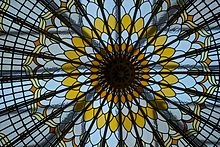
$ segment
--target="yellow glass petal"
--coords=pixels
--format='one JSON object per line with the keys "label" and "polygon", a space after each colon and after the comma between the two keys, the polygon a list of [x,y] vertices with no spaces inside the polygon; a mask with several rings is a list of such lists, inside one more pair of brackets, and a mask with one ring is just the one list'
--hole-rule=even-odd
{"label": "yellow glass petal", "polygon": [[124,103],[126,102],[125,96],[123,94],[120,98],[121,102]]}
{"label": "yellow glass petal", "polygon": [[170,75],[164,78],[164,80],[168,82],[166,83],[173,84],[174,84],[178,82],[178,78],[174,75]]}
{"label": "yellow glass petal", "polygon": [[148,61],[145,60],[141,62],[141,65],[144,66],[148,64]]}
{"label": "yellow glass petal", "polygon": [[141,76],[143,77],[141,78],[145,79],[149,79],[151,77],[149,75],[145,74]]}
{"label": "yellow glass petal", "polygon": [[175,52],[176,51],[172,48],[165,48],[162,52],[161,56],[168,57],[168,58],[171,57],[172,57],[172,56]]}
{"label": "yellow glass petal", "polygon": [[105,91],[103,91],[100,96],[101,96],[101,98],[106,96],[107,92]]}
{"label": "yellow glass petal", "polygon": [[135,32],[139,32],[143,27],[144,26],[144,22],[143,18],[139,18],[135,23],[134,28],[135,28]]}
{"label": "yellow glass petal", "polygon": [[114,103],[117,103],[118,101],[118,96],[114,96]]}
{"label": "yellow glass petal", "polygon": [[136,98],[140,96],[139,95],[136,91],[133,91],[133,94]]}
{"label": "yellow glass petal", "polygon": [[158,109],[162,110],[166,110],[168,107],[165,101],[163,100],[156,100],[156,105]]}
{"label": "yellow glass petal", "polygon": [[84,101],[80,101],[76,103],[74,107],[74,111],[78,111],[76,112],[81,111],[85,108],[86,103],[85,99]]}
{"label": "yellow glass petal", "polygon": [[146,81],[141,81],[141,83],[143,86],[147,86],[148,84],[148,82]]}
{"label": "yellow glass petal", "polygon": [[149,38],[153,36],[155,36],[157,30],[156,26],[150,26],[149,28],[148,26],[147,32],[146,36],[147,34],[147,38]]}
{"label": "yellow glass petal", "polygon": [[62,81],[62,85],[68,86],[72,86],[77,80],[76,79],[71,77],[68,77]]}
{"label": "yellow glass petal", "polygon": [[70,59],[73,60],[74,59],[78,59],[82,54],[78,52],[70,50],[68,52],[67,50],[64,54]]}
{"label": "yellow glass petal", "polygon": [[148,105],[147,110],[147,116],[148,116],[152,119],[157,119],[157,115],[154,109],[150,106],[150,108]]}
{"label": "yellow glass petal", "polygon": [[90,79],[94,79],[98,78],[98,75],[96,74],[92,74],[90,77]]}
{"label": "yellow glass petal", "polygon": [[101,115],[97,120],[97,126],[99,129],[103,127],[105,124],[106,123],[105,114],[101,114]]}
{"label": "yellow glass petal", "polygon": [[74,90],[72,90],[72,89],[68,91],[66,95],[67,100],[68,99],[72,99],[71,100],[76,98],[79,92],[80,91]]}
{"label": "yellow glass petal", "polygon": [[66,64],[62,65],[62,68],[65,72],[70,73],[76,70],[76,66],[75,68],[71,63],[64,63]]}
{"label": "yellow glass petal", "polygon": [[91,108],[87,110],[84,115],[84,120],[87,121],[88,121],[94,118],[94,115],[92,106],[89,107]]}
{"label": "yellow glass petal", "polygon": [[137,114],[136,116],[136,120],[135,121],[138,126],[142,128],[144,127],[145,123],[145,118],[144,117]]}
{"label": "yellow glass petal", "polygon": [[156,40],[154,44],[155,46],[159,46],[164,45],[167,39],[167,36],[159,36]]}
{"label": "yellow glass petal", "polygon": [[121,46],[121,50],[124,51],[125,51],[126,47],[126,43],[123,43]]}
{"label": "yellow glass petal", "polygon": [[165,66],[163,68],[171,70],[171,71],[179,67],[179,63],[171,61],[169,61],[169,62],[164,65],[164,63],[163,65],[162,63],[160,64]]}
{"label": "yellow glass petal", "polygon": [[110,15],[108,19],[108,23],[109,27],[113,30],[115,29],[116,25],[117,22],[115,17],[112,15]]}
{"label": "yellow glass petal", "polygon": [[98,19],[95,19],[95,28],[101,32],[103,32],[104,24],[104,23],[100,18],[96,18]]}
{"label": "yellow glass petal", "polygon": [[102,60],[103,59],[101,55],[100,54],[96,54],[96,58],[99,60]]}
{"label": "yellow glass petal", "polygon": [[113,50],[112,46],[108,44],[107,47],[108,51],[112,52]]}
{"label": "yellow glass petal", "polygon": [[131,94],[127,94],[127,99],[128,101],[132,101],[132,100],[133,96],[132,98]]}
{"label": "yellow glass petal", "polygon": [[110,128],[111,131],[114,132],[116,131],[119,125],[116,119],[117,118],[113,116],[113,117],[109,124]]}
{"label": "yellow glass petal", "polygon": [[125,115],[125,118],[123,124],[124,128],[128,131],[131,131],[132,125],[132,124],[131,120],[127,117]]}
{"label": "yellow glass petal", "polygon": [[114,49],[117,53],[119,51],[119,47],[118,44],[116,44],[114,45]]}
{"label": "yellow glass petal", "polygon": [[83,26],[82,28],[82,32],[85,37],[89,38],[93,38],[92,34],[92,30],[90,28]]}
{"label": "yellow glass petal", "polygon": [[77,47],[77,48],[81,48],[79,47],[83,48],[87,46],[86,45],[82,39],[78,37],[73,37],[72,39],[73,45]]}
{"label": "yellow glass petal", "polygon": [[144,54],[140,54],[138,57],[138,59],[139,61],[143,59],[144,58]]}
{"label": "yellow glass petal", "polygon": [[[131,20],[130,15],[124,15],[124,17],[123,17],[121,22],[122,24],[122,32],[125,28],[126,30],[131,23]],[[129,29],[128,31],[130,31]],[[124,28],[124,29],[123,30],[123,28]]]}
{"label": "yellow glass petal", "polygon": [[[156,107],[161,110],[166,110],[168,108],[167,104],[164,99],[163,99],[160,97],[156,95],[155,96],[155,100],[151,102],[154,102],[152,103],[154,107]],[[161,94],[159,91],[158,94]]]}
{"label": "yellow glass petal", "polygon": [[175,96],[175,92],[170,88],[169,87],[165,88],[162,88],[161,92],[162,91],[164,93],[165,97],[171,97]]}
{"label": "yellow glass petal", "polygon": [[133,48],[132,45],[129,45],[127,51],[130,52],[134,49]]}
{"label": "yellow glass petal", "polygon": [[99,62],[95,60],[91,62],[93,63],[92,64],[96,66],[99,66]]}
{"label": "yellow glass petal", "polygon": [[135,49],[133,53],[134,57],[135,56],[139,53],[139,49]]}
{"label": "yellow glass petal", "polygon": [[149,72],[151,70],[149,68],[145,67],[142,69],[142,72]]}
{"label": "yellow glass petal", "polygon": [[98,72],[98,69],[94,67],[94,68],[89,69],[92,71],[90,72]]}
{"label": "yellow glass petal", "polygon": [[93,86],[97,86],[98,85],[98,81],[94,81],[94,83],[93,81],[91,85]]}
{"label": "yellow glass petal", "polygon": [[109,94],[107,98],[108,101],[111,101],[112,99],[112,94]]}

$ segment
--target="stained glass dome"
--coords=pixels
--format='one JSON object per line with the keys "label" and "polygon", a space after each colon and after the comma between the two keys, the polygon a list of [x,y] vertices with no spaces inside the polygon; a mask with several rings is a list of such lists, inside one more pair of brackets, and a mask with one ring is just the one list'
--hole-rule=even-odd
{"label": "stained glass dome", "polygon": [[214,0],[105,0],[0,0],[0,8],[0,116],[0,146],[78,146],[82,147],[101,146],[126,146],[130,147],[137,146],[183,146],[220,146],[220,92],[219,85],[220,52],[219,48],[220,38],[220,1]]}

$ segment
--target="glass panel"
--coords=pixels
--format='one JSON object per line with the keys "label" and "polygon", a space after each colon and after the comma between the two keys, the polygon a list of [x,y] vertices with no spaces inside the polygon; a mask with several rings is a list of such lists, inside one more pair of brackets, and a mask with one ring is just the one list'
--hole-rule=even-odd
{"label": "glass panel", "polygon": [[220,103],[219,76],[219,37],[219,22],[220,2],[216,0],[212,1],[192,0],[110,0],[106,1],[96,0],[61,0],[1,0],[0,5],[0,96],[0,146],[127,146],[219,146],[220,134],[219,121],[220,117],[219,110]]}

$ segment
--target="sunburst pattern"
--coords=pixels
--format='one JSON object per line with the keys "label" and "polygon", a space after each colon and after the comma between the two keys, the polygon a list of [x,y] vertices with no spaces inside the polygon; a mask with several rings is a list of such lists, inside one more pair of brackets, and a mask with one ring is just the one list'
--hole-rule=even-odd
{"label": "sunburst pattern", "polygon": [[[39,130],[45,141],[39,141],[39,145],[82,146],[146,146],[155,144],[162,146],[187,146],[185,145],[199,146],[210,140],[201,134],[203,130],[209,130],[204,126],[215,127],[213,135],[219,134],[219,125],[212,119],[220,117],[210,115],[207,122],[208,105],[214,109],[219,93],[218,85],[219,81],[218,44],[214,41],[216,36],[207,26],[219,17],[208,16],[203,24],[203,17],[195,15],[192,10],[198,7],[193,1],[178,1],[174,3],[169,0],[160,0],[155,3],[151,0],[133,1],[119,0],[97,1],[74,0],[66,1],[56,1],[41,0],[35,3],[26,0],[27,3],[15,2],[22,6],[18,16],[14,16],[11,9],[15,9],[14,4],[6,0],[1,3],[0,28],[2,33],[10,32],[17,29],[15,25],[8,27],[7,20],[20,25],[19,30],[27,35],[27,28],[32,35],[27,39],[27,43],[15,39],[17,51],[11,47],[7,37],[3,46],[6,52],[23,55],[21,62],[21,77],[12,74],[2,78],[2,85],[9,80],[16,83],[18,78],[25,79],[26,85],[23,89],[27,98],[20,102],[16,102],[16,90],[13,95],[15,102],[11,105],[6,100],[7,92],[2,90],[3,102],[8,104],[1,109],[2,114],[15,111],[20,113],[17,109],[27,107],[31,118],[35,122],[31,127],[26,126],[22,133],[17,133],[13,139],[3,128],[0,132],[1,143],[9,145],[38,145],[36,138],[30,135]],[[31,15],[37,15],[36,21],[22,16],[21,12],[30,2],[36,10],[30,11]],[[26,46],[23,50],[20,45],[24,44]],[[26,140],[33,138],[33,142]],[[41,13],[35,13],[38,9]],[[16,70],[12,67],[10,71]],[[25,85],[23,82],[20,86]]]}

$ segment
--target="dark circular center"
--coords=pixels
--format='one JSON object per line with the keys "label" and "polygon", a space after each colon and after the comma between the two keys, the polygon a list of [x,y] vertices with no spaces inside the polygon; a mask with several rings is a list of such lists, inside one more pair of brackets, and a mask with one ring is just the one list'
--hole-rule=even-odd
{"label": "dark circular center", "polygon": [[114,88],[120,89],[128,87],[133,81],[134,79],[134,67],[130,61],[126,59],[124,59],[116,58],[108,63],[105,68],[104,71],[105,78],[110,85],[111,86]]}

